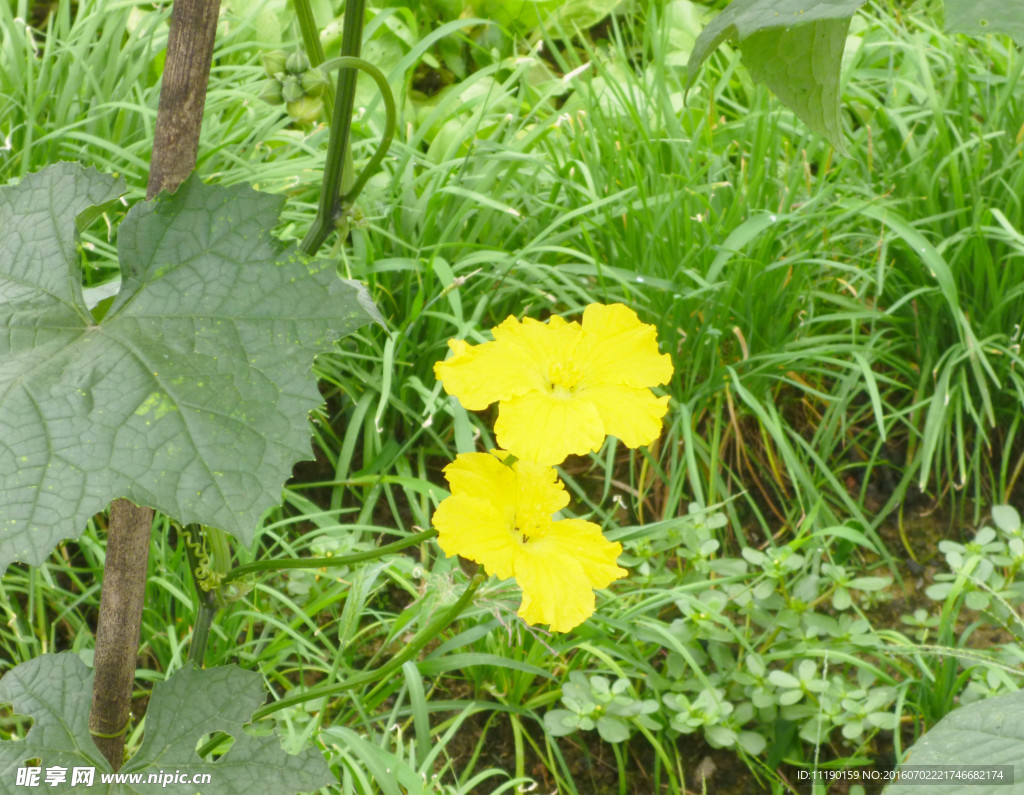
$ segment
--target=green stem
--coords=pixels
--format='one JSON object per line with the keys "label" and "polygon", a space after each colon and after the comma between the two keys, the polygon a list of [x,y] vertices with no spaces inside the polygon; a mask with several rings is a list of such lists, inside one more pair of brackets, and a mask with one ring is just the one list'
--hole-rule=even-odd
{"label": "green stem", "polygon": [[214,618],[219,609],[213,592],[201,592],[199,608],[197,612],[188,654],[186,659],[195,663],[197,667],[203,668],[210,629]]}
{"label": "green stem", "polygon": [[209,549],[210,567],[216,578],[216,584],[219,586],[223,580],[223,576],[228,572],[232,561],[232,556],[228,533],[220,528],[206,527],[204,531],[205,540]]}
{"label": "green stem", "polygon": [[362,190],[368,180],[376,171],[380,164],[386,156],[395,132],[397,115],[395,101],[386,78],[377,67],[361,58],[342,56],[326,61],[321,68],[326,72],[335,68],[344,69],[357,69],[365,72],[374,80],[381,94],[385,108],[385,128],[377,149],[353,184],[347,188],[343,187],[343,193],[340,200],[342,205],[351,205]]}
{"label": "green stem", "polygon": [[525,778],[525,758],[523,738],[523,730],[518,715],[514,714],[509,715],[510,724],[512,729],[515,758],[515,774],[517,779]]}
{"label": "green stem", "polygon": [[299,695],[285,698],[261,708],[252,715],[255,720],[285,708],[323,697],[335,696],[347,690],[375,681],[385,681],[398,671],[405,662],[415,657],[422,649],[459,616],[468,605],[476,591],[487,577],[479,573],[474,576],[466,589],[457,601],[450,607],[434,616],[401,651],[385,664],[374,670],[355,675],[340,683],[323,687],[310,689]]}
{"label": "green stem", "polygon": [[223,583],[227,583],[257,572],[343,566],[373,560],[418,544],[437,536],[437,531],[431,529],[392,543],[363,552],[340,556],[312,558],[258,561],[236,567],[225,575]]}
{"label": "green stem", "polygon": [[[325,61],[326,57],[319,38],[319,33],[309,0],[294,0],[294,6],[303,42],[304,49],[312,67],[318,67]],[[323,93],[323,103],[328,117],[333,117],[334,99],[333,86],[329,86]]]}
{"label": "green stem", "polygon": [[[317,67],[324,63],[326,56],[319,38],[319,33],[309,0],[294,0],[295,9],[303,41],[304,48],[312,66]],[[350,147],[348,147],[345,154],[341,179],[342,188],[351,183],[351,176],[354,166]],[[324,107],[328,118],[333,118],[335,97],[334,86],[331,82],[324,92],[323,99]]]}
{"label": "green stem", "polygon": [[[347,68],[339,74],[338,90],[331,123],[331,131],[317,215],[300,248],[306,254],[312,256],[318,250],[334,228],[343,211],[341,198],[343,169],[346,158],[349,154],[349,139],[355,94],[357,71],[353,68]],[[365,16],[365,0],[347,0],[344,14],[341,52],[342,56],[359,57]]]}
{"label": "green stem", "polygon": [[[198,606],[187,658],[199,667],[203,667],[210,629],[214,618],[219,609],[216,591],[212,589],[208,590],[207,585],[200,577],[200,572],[205,569],[204,562],[200,560],[196,548],[203,543],[203,530],[200,524],[191,524],[183,528],[185,547],[190,572],[198,601]],[[198,538],[198,544],[193,540]]]}

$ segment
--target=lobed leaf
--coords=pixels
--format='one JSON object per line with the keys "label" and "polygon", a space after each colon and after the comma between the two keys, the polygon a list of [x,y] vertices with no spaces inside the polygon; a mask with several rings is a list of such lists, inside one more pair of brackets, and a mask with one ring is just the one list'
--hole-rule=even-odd
{"label": "lobed leaf", "polygon": [[[11,703],[14,713],[31,717],[35,722],[23,740],[0,741],[0,791],[13,790],[16,780],[16,770],[31,759],[40,759],[42,767],[62,767],[70,771],[76,767],[96,767],[96,773],[111,771],[110,766],[94,744],[88,728],[88,719],[91,703],[92,673],[74,653],[65,653],[36,657],[7,671],[0,681],[0,704]],[[72,791],[69,774],[68,787],[52,789],[56,792]]]}
{"label": "lobed leaf", "polygon": [[[119,770],[120,783],[102,782],[102,775],[112,770],[93,742],[88,730],[93,674],[73,652],[39,656],[12,669],[0,681],[0,703],[10,702],[16,713],[27,715],[36,721],[23,740],[0,742],[0,791],[14,785],[18,769],[34,758],[41,769],[66,768],[65,780],[44,789],[56,793],[81,791],[82,785],[71,786],[73,768],[95,768],[91,791],[113,795],[151,792],[157,784],[148,783],[150,775],[182,774],[190,782],[198,775],[209,774],[209,782],[200,786],[156,779],[163,791],[180,793],[201,791],[205,795],[241,795],[252,792],[291,793],[310,790],[336,783],[319,751],[309,746],[297,755],[286,754],[274,736],[255,737],[241,729],[265,698],[260,674],[229,666],[199,670],[191,663],[154,687],[147,711],[145,735],[138,752]],[[234,745],[216,762],[204,761],[195,750],[201,737],[220,730],[234,736]]]}
{"label": "lobed leaf", "polygon": [[15,559],[38,565],[62,538],[77,538],[89,518],[118,496],[153,507],[180,521],[219,526],[249,544],[262,512],[279,501],[281,487],[296,460],[311,457],[307,413],[322,401],[310,366],[337,338],[378,317],[362,286],[339,279],[328,262],[307,263],[296,250],[270,237],[284,199],[258,193],[245,186],[207,186],[193,176],[174,193],[133,207],[120,227],[118,244],[122,275],[121,289],[100,322],[94,320],[83,298],[75,248],[76,220],[121,193],[124,184],[74,164],[62,162],[0,189],[0,504],[0,573]]}

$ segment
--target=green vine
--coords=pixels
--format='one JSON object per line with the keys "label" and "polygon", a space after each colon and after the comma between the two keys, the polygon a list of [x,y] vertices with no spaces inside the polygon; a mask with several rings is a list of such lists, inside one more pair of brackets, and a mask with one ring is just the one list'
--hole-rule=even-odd
{"label": "green vine", "polygon": [[[387,82],[379,70],[359,58],[366,6],[365,0],[347,0],[344,14],[341,59],[333,59],[340,72],[330,126],[331,130],[317,214],[299,249],[312,257],[334,229],[340,230],[344,238],[351,203],[385,154],[394,130],[395,119],[394,100]],[[358,180],[352,180],[351,167],[350,134],[355,93],[357,70],[367,71],[375,80],[383,95],[388,112],[385,132],[378,152]],[[311,64],[318,66],[324,63],[324,55],[320,46],[308,0],[295,0],[294,4]]]}
{"label": "green vine", "polygon": [[259,572],[283,571],[289,570],[346,566],[375,560],[429,540],[437,536],[437,530],[430,529],[389,544],[366,551],[339,556],[257,561],[239,566],[230,570],[223,578],[225,583],[230,584],[240,579]]}

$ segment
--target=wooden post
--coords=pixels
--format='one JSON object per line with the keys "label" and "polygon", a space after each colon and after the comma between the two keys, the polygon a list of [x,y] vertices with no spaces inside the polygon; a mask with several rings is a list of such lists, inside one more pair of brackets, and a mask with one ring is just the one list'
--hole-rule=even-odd
{"label": "wooden post", "polygon": [[118,499],[111,504],[94,660],[94,680],[89,726],[97,747],[116,771],[122,764],[126,728],[128,723],[137,661],[153,513],[152,509],[137,506],[125,499]]}
{"label": "wooden post", "polygon": [[[116,499],[111,505],[94,663],[95,675],[89,725],[98,748],[116,771],[122,764],[137,660],[153,510],[136,506],[124,499]],[[174,0],[146,198],[151,199],[162,190],[174,191],[189,176],[195,165],[219,9],[219,0]]]}
{"label": "wooden post", "polygon": [[146,199],[151,199],[162,190],[174,191],[190,174],[195,166],[219,9],[219,0],[175,0],[172,10],[167,52],[161,89]]}

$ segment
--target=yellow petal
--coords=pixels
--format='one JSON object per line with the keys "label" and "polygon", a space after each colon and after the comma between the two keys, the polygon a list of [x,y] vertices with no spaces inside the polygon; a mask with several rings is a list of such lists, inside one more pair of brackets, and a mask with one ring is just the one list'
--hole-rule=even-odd
{"label": "yellow petal", "polygon": [[511,317],[492,330],[496,341],[517,351],[519,355],[528,358],[533,364],[533,379],[524,391],[543,390],[549,386],[552,367],[559,367],[570,360],[582,336],[581,326],[575,322],[567,322],[559,316],[552,316],[546,324],[531,318],[524,318],[521,322]]}
{"label": "yellow petal", "polygon": [[444,468],[444,474],[452,493],[492,500],[502,506],[502,510],[511,518],[515,513],[517,486],[516,472],[510,467],[503,465],[500,458],[488,453],[464,453],[458,455],[455,460]]}
{"label": "yellow petal", "polygon": [[489,342],[474,346],[462,340],[451,340],[448,345],[454,354],[448,359],[434,364],[435,375],[448,393],[455,396],[466,409],[474,411],[481,410],[494,402],[512,397],[530,389],[530,385],[537,381],[537,366],[517,348],[511,348],[496,342]]}
{"label": "yellow petal", "polygon": [[605,539],[598,525],[581,519],[567,519],[550,523],[539,536],[531,539],[526,545],[530,550],[554,558],[572,559],[579,563],[591,588],[604,588],[617,579],[625,576],[629,573],[615,563],[622,552],[621,544]]}
{"label": "yellow petal", "polygon": [[655,397],[649,389],[615,385],[598,385],[581,388],[577,394],[579,399],[588,401],[594,405],[601,418],[606,433],[619,439],[631,449],[652,443],[660,435],[662,426],[661,420],[667,412],[669,396]]}
{"label": "yellow petal", "polygon": [[595,598],[593,590],[589,587],[578,563],[571,561],[553,561],[538,557],[522,557],[518,562],[516,579],[523,591],[522,602],[517,614],[528,624],[549,624],[552,632],[567,632],[574,628],[592,615],[595,608]]}
{"label": "yellow petal", "polygon": [[603,305],[591,304],[584,311],[581,340],[575,354],[577,362],[585,372],[580,385],[620,384],[636,387],[648,387],[668,383],[673,373],[671,356],[658,353],[657,330],[655,326],[641,323],[634,311],[622,304]]}
{"label": "yellow petal", "polygon": [[569,497],[554,468],[521,460],[513,465],[517,482],[516,509],[516,526],[526,533],[528,527],[550,523],[552,515],[569,505]]}
{"label": "yellow petal", "polygon": [[541,392],[532,392],[500,403],[495,430],[498,443],[521,460],[543,464],[557,465],[571,454],[583,454],[600,449],[605,435],[603,422],[594,403],[556,396]]}
{"label": "yellow petal", "polygon": [[486,571],[504,580],[513,576],[515,560],[522,545],[514,532],[514,525],[490,500],[459,495],[454,495],[443,500],[435,511],[432,522],[438,533],[438,544],[447,556],[459,555],[483,565]]}
{"label": "yellow petal", "polygon": [[566,520],[550,524],[539,538],[530,538],[522,547],[515,563],[515,575],[524,597],[518,614],[529,624],[548,623],[552,631],[567,632],[590,616],[595,606],[594,587],[603,587],[628,572],[614,565],[622,546],[604,540],[597,525],[581,520]]}

